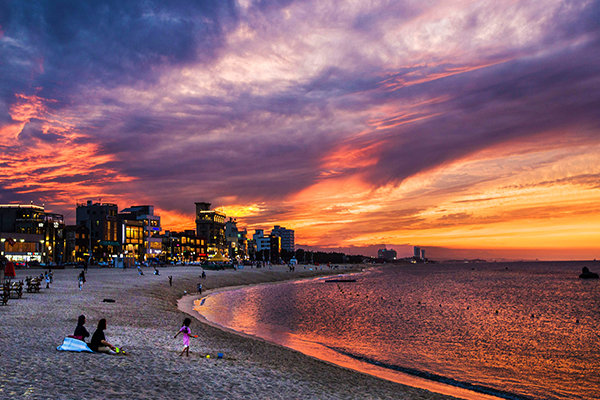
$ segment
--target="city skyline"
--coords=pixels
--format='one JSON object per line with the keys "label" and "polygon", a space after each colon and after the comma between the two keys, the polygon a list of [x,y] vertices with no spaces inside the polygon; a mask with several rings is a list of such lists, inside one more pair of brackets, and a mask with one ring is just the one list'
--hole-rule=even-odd
{"label": "city skyline", "polygon": [[411,249],[413,245],[453,254],[512,259],[598,259],[600,220],[600,3],[592,1],[526,1],[501,4],[489,1],[380,2],[250,1],[225,2],[121,2],[41,1],[1,3],[0,13],[0,203],[46,204],[46,210],[74,220],[75,203],[91,200],[118,204],[121,209],[136,204],[153,204],[165,230],[194,229],[194,202],[207,201],[250,231],[280,225],[296,231],[296,245],[352,253],[381,248]]}

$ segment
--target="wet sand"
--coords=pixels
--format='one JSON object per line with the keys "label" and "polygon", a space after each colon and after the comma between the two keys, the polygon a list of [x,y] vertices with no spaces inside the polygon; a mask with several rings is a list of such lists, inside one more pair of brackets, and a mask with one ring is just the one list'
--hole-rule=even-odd
{"label": "wet sand", "polygon": [[[201,281],[204,290],[303,278],[331,272],[327,270],[310,271],[298,267],[293,275],[283,268],[207,271],[208,279],[200,280],[200,267],[168,267],[160,270],[162,276],[155,276],[148,267],[140,277],[135,270],[103,269],[90,268],[82,291],[78,291],[77,280],[80,269],[54,270],[54,284],[38,293],[24,293],[23,299],[10,299],[7,306],[0,307],[0,399],[181,399],[185,398],[226,399],[446,399],[450,397],[380,379],[329,364],[276,345],[231,333],[192,319],[191,330],[200,337],[191,340],[190,357],[178,357],[182,347],[181,337],[173,338],[187,314],[178,309],[177,302],[186,294],[196,294],[196,285]],[[62,352],[56,350],[65,336],[72,334],[80,314],[87,315],[87,331],[93,335],[98,319],[106,317],[108,324],[106,335],[110,342],[128,351],[128,356]],[[17,280],[29,275],[39,275],[42,269],[24,270],[17,270]],[[168,275],[173,275],[173,287],[169,286]],[[223,359],[215,359],[218,352],[225,354]],[[205,359],[206,354],[214,355],[211,359]],[[113,298],[114,303],[102,302]]]}

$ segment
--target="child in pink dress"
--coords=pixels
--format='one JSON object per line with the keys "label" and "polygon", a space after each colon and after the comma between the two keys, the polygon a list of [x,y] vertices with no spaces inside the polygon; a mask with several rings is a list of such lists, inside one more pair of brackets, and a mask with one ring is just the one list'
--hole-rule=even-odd
{"label": "child in pink dress", "polygon": [[189,327],[189,326],[191,322],[190,318],[185,318],[183,322],[183,324],[180,330],[179,331],[174,337],[175,338],[181,333],[183,333],[183,341],[184,347],[180,355],[181,357],[185,353],[186,353],[186,357],[189,357],[189,339],[191,335],[191,331]]}

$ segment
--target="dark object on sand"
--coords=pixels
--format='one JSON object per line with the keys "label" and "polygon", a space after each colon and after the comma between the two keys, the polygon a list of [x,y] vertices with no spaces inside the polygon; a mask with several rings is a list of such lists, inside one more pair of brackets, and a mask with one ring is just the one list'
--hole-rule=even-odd
{"label": "dark object on sand", "polygon": [[325,280],[325,282],[356,282],[356,279],[327,279],[329,280]]}
{"label": "dark object on sand", "polygon": [[103,299],[103,302],[108,303],[115,303],[115,300],[113,299]]}
{"label": "dark object on sand", "polygon": [[587,267],[583,267],[582,270],[582,274],[579,275],[579,278],[584,279],[599,279],[599,275],[596,273],[591,273]]}

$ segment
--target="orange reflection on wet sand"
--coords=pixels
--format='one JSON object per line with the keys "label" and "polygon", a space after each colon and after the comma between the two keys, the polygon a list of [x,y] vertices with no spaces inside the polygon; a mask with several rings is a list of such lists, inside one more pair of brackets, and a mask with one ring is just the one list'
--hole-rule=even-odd
{"label": "orange reflection on wet sand", "polygon": [[[405,385],[424,389],[434,392],[470,400],[498,400],[496,397],[470,391],[462,388],[427,380],[357,360],[339,353],[319,344],[319,336],[312,336],[310,341],[304,340],[300,335],[281,330],[264,329],[264,325],[257,320],[258,312],[261,306],[262,296],[260,291],[255,291],[252,296],[244,298],[244,307],[225,307],[223,302],[212,303],[210,296],[195,300],[193,309],[198,312],[205,322],[209,324],[245,337],[260,338],[281,345],[326,362]],[[229,315],[225,319],[229,322],[227,327],[214,322],[214,316],[218,314],[222,317],[224,313]],[[204,304],[212,306],[205,308]],[[218,296],[218,292],[211,295]],[[327,338],[322,338],[325,343]],[[376,352],[376,348],[371,350]]]}

